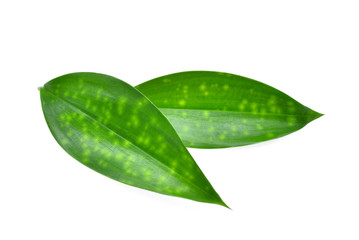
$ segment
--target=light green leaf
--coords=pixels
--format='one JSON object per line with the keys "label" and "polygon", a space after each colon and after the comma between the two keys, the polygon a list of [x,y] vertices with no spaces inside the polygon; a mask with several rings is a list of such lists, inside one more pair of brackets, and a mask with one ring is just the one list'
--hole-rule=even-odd
{"label": "light green leaf", "polygon": [[239,146],[257,143],[286,135],[298,130],[322,115],[304,106],[279,90],[257,81],[240,76],[221,72],[199,71],[190,71],[171,74],[154,79],[141,84],[135,87],[152,101],[170,121],[187,147],[202,148],[219,148]]}
{"label": "light green leaf", "polygon": [[181,141],[170,123],[152,103],[137,90],[123,81],[107,75],[92,73],[73,73],[56,78],[48,82],[40,90],[42,106],[45,118],[52,135],[66,152],[86,166],[106,176],[129,185],[168,195],[180,197],[203,202],[225,205],[199,168]]}

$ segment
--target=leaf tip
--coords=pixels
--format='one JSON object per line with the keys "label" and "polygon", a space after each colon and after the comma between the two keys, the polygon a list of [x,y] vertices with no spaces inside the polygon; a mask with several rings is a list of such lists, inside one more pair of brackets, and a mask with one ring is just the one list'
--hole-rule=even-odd
{"label": "leaf tip", "polygon": [[221,200],[220,204],[219,202],[218,204],[230,210],[232,210],[225,202]]}
{"label": "leaf tip", "polygon": [[321,117],[325,115],[324,114],[314,111],[313,112],[312,117],[311,121],[312,121]]}
{"label": "leaf tip", "polygon": [[317,112],[309,108],[308,109],[309,111],[307,112],[307,116],[305,125],[323,116],[324,114]]}
{"label": "leaf tip", "polygon": [[216,200],[211,203],[214,203],[218,205],[222,206],[231,210],[232,210],[221,198],[217,193],[217,195]]}

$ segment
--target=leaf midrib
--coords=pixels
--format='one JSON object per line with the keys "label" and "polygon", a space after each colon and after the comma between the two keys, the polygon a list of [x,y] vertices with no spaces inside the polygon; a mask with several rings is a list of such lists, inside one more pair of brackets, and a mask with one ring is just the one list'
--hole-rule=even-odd
{"label": "leaf midrib", "polygon": [[156,160],[156,158],[146,152],[134,143],[134,142],[127,139],[108,126],[102,123],[95,119],[92,115],[80,108],[79,108],[67,100],[55,94],[45,86],[43,88],[48,92],[59,99],[78,110],[89,117],[91,119],[96,122],[101,126],[113,132],[119,137],[129,142],[136,148],[148,156],[149,156],[152,161],[153,162],[159,167],[166,170],[169,170],[169,172],[174,172],[179,178],[177,179],[181,179],[182,182],[184,182],[188,183],[193,186],[197,189],[204,193],[208,196],[213,197],[210,194],[202,189],[201,186],[197,185],[181,175],[181,174],[170,168],[168,166],[161,162]]}
{"label": "leaf midrib", "polygon": [[282,116],[295,116],[302,117],[308,115],[313,115],[311,114],[285,114],[267,113],[260,113],[246,112],[226,110],[222,110],[204,109],[198,109],[192,108],[194,109],[184,108],[164,108],[158,107],[159,109],[164,110],[176,110],[193,111],[204,111],[215,112],[232,113],[242,114],[255,115],[265,115]]}

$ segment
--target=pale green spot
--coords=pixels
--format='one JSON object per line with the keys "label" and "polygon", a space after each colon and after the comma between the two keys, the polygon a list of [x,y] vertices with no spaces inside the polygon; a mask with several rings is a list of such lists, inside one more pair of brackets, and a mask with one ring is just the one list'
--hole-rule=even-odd
{"label": "pale green spot", "polygon": [[64,138],[60,140],[60,141],[62,145],[67,145],[69,143],[68,139]]}
{"label": "pale green spot", "polygon": [[165,83],[171,82],[171,79],[167,78],[164,78],[162,81]]}
{"label": "pale green spot", "polygon": [[264,129],[262,125],[258,124],[256,124],[256,128],[259,130],[263,130]]}
{"label": "pale green spot", "polygon": [[152,116],[150,120],[151,124],[156,125],[157,125],[158,120],[157,117]]}
{"label": "pale green spot", "polygon": [[181,106],[184,106],[186,103],[187,102],[183,99],[182,98],[179,102],[180,107]]}
{"label": "pale green spot", "polygon": [[108,162],[103,160],[100,160],[99,164],[104,168],[106,168],[108,166]]}
{"label": "pale green spot", "polygon": [[90,155],[91,151],[87,149],[83,152],[83,154],[86,158],[87,157]]}
{"label": "pale green spot", "polygon": [[173,170],[178,166],[178,162],[177,161],[173,161],[172,160],[171,165],[173,169]]}
{"label": "pale green spot", "polygon": [[124,107],[122,105],[118,105],[117,110],[118,114],[121,115],[122,115],[124,111]]}
{"label": "pale green spot", "polygon": [[108,104],[106,105],[108,105],[107,109],[112,110],[113,108],[114,103],[112,102],[108,102]]}
{"label": "pale green spot", "polygon": [[139,136],[141,137],[138,137],[137,141],[138,143],[142,143],[144,141],[144,137],[143,136]]}
{"label": "pale green spot", "polygon": [[182,131],[185,132],[189,132],[189,128],[190,130],[189,126],[183,126]]}
{"label": "pale green spot", "polygon": [[209,111],[203,111],[203,116],[205,117],[209,117],[210,113]]}
{"label": "pale green spot", "polygon": [[276,98],[274,96],[270,96],[272,97],[268,100],[268,104],[270,105],[274,105],[276,102]]}
{"label": "pale green spot", "polygon": [[87,93],[87,89],[83,89],[80,91],[80,95],[85,95]]}
{"label": "pale green spot", "polygon": [[274,133],[268,133],[265,135],[269,138],[273,138],[274,137]]}
{"label": "pale green spot", "polygon": [[232,131],[235,132],[237,131],[237,127],[234,125],[232,125],[231,128]]}
{"label": "pale green spot", "polygon": [[145,145],[149,145],[151,138],[149,136],[144,139],[144,143]]}
{"label": "pale green spot", "polygon": [[144,174],[145,178],[147,181],[150,180],[153,174],[152,171],[144,167],[143,169],[142,167],[143,176]]}
{"label": "pale green spot", "polygon": [[104,148],[102,148],[101,153],[103,155],[107,158],[109,158],[112,154],[108,149]]}
{"label": "pale green spot", "polygon": [[270,109],[271,113],[277,113],[278,112],[278,108],[275,106],[271,106]]}
{"label": "pale green spot", "polygon": [[106,125],[109,121],[109,119],[105,118],[107,119],[105,119],[101,122],[104,122],[102,123]]}
{"label": "pale green spot", "polygon": [[89,163],[89,157],[83,157],[81,160],[81,162],[85,163],[83,164]]}
{"label": "pale green spot", "polygon": [[250,107],[251,107],[252,112],[257,112],[257,110],[258,104],[256,103],[251,103]]}
{"label": "pale green spot", "polygon": [[189,187],[187,186],[183,186],[182,188],[182,192],[187,192],[189,189]]}
{"label": "pale green spot", "polygon": [[131,117],[133,125],[135,126],[133,127],[137,127],[139,124],[139,120],[138,116],[134,115],[131,116]]}
{"label": "pale green spot", "polygon": [[245,130],[243,131],[243,135],[248,136],[249,135],[249,131]]}
{"label": "pale green spot", "polygon": [[123,154],[119,153],[117,155],[116,153],[115,159],[119,161],[123,159]]}
{"label": "pale green spot", "polygon": [[124,162],[124,168],[129,170],[130,164],[131,166],[131,161],[127,160]]}
{"label": "pale green spot", "polygon": [[246,124],[247,123],[247,119],[242,119],[242,123]]}
{"label": "pale green spot", "polygon": [[193,180],[194,179],[194,175],[190,174],[189,176],[186,177],[190,180]]}
{"label": "pale green spot", "polygon": [[120,143],[118,139],[115,139],[113,142],[114,147],[115,146],[118,146],[119,144]]}
{"label": "pale green spot", "polygon": [[211,126],[207,129],[209,132],[212,132],[216,129],[212,126]]}
{"label": "pale green spot", "polygon": [[209,94],[208,90],[207,92],[206,90],[204,93],[204,96],[208,96]]}
{"label": "pale green spot", "polygon": [[91,107],[91,101],[92,100],[88,99],[87,98],[85,108],[88,109]]}
{"label": "pale green spot", "polygon": [[245,108],[245,104],[242,103],[238,105],[239,110],[243,111]]}
{"label": "pale green spot", "polygon": [[159,176],[157,180],[158,183],[161,184],[166,182],[167,178],[166,177],[162,175],[163,176]]}
{"label": "pale green spot", "polygon": [[223,90],[227,91],[229,88],[229,84],[228,86],[227,84],[223,86]]}
{"label": "pale green spot", "polygon": [[177,188],[175,190],[176,195],[177,194],[181,194],[183,192],[183,188],[181,187]]}
{"label": "pale green spot", "polygon": [[105,114],[105,118],[109,119],[110,117],[111,119],[111,115],[112,115],[110,111],[106,111]]}
{"label": "pale green spot", "polygon": [[73,131],[71,130],[67,132],[67,136],[70,137],[73,135]]}
{"label": "pale green spot", "polygon": [[201,91],[204,91],[206,89],[206,85],[205,84],[201,84],[199,88],[200,88]]}
{"label": "pale green spot", "polygon": [[289,116],[287,119],[289,127],[290,126],[294,126],[296,121],[298,120],[293,116]]}
{"label": "pale green spot", "polygon": [[139,107],[143,107],[148,101],[145,99],[139,99],[137,102],[137,106]]}
{"label": "pale green spot", "polygon": [[226,139],[226,136],[222,134],[222,135],[219,136],[219,139],[222,140]]}
{"label": "pale green spot", "polygon": [[183,111],[181,114],[182,117],[186,117],[188,115],[187,112]]}
{"label": "pale green spot", "polygon": [[197,123],[194,125],[198,128],[201,127],[201,124]]}
{"label": "pale green spot", "polygon": [[69,92],[67,91],[65,91],[64,94],[65,97],[68,97],[69,96]]}
{"label": "pale green spot", "polygon": [[161,149],[163,149],[167,148],[167,144],[166,143],[162,143],[160,146]]}
{"label": "pale green spot", "polygon": [[157,137],[157,141],[160,142],[164,140],[164,137],[162,135],[158,135]]}
{"label": "pale green spot", "polygon": [[127,102],[128,100],[128,98],[124,96],[122,96],[119,98],[119,102],[117,103],[122,104],[123,104]]}
{"label": "pale green spot", "polygon": [[100,88],[100,90],[99,88],[96,92],[96,99],[100,99],[101,95],[103,91],[104,90]]}
{"label": "pale green spot", "polygon": [[80,142],[84,142],[85,141],[89,138],[88,134],[84,134],[80,139]]}

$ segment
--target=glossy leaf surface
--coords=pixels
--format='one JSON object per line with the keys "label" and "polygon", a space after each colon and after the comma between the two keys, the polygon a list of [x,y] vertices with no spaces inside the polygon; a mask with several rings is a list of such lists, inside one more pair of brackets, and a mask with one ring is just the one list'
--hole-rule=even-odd
{"label": "glossy leaf surface", "polygon": [[203,202],[225,205],[199,168],[185,147],[169,122],[153,104],[137,90],[123,81],[107,75],[92,73],[73,73],[56,78],[48,82],[40,90],[42,106],[47,124],[56,140],[66,152],[86,166],[106,176],[129,185],[168,195],[176,196]]}
{"label": "glossy leaf surface", "polygon": [[187,147],[204,148],[216,148],[240,146],[256,143],[280,137],[298,130],[311,121],[323,115],[304,106],[279,90],[257,81],[237,75],[219,72],[201,71],[190,71],[177,73],[164,76],[143,83],[135,87],[152,101],[170,121]]}

